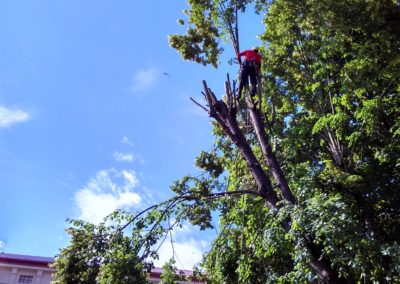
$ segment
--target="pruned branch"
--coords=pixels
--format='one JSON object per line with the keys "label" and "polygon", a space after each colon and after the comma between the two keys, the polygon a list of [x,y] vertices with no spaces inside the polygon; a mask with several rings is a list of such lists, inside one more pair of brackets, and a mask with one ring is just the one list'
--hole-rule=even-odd
{"label": "pruned branch", "polygon": [[218,100],[213,92],[208,87],[206,81],[203,81],[204,92],[209,108],[208,112],[210,116],[216,120],[225,133],[238,148],[241,154],[245,160],[248,166],[250,171],[253,176],[258,187],[258,191],[265,199],[269,207],[274,210],[277,210],[278,197],[273,189],[271,182],[261,166],[261,164],[256,157],[239,126],[236,116],[236,100],[230,86],[229,75],[228,77],[228,81],[225,85],[226,98],[227,102],[226,104],[223,100]]}
{"label": "pruned branch", "polygon": [[190,100],[195,103],[195,104],[201,108],[206,112],[209,113],[209,110],[205,107],[199,103],[194,99],[191,97],[190,96]]}

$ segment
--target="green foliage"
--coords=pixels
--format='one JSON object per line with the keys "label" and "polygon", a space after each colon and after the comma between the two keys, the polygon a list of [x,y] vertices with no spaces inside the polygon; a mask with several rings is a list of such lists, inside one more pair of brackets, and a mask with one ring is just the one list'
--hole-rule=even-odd
{"label": "green foliage", "polygon": [[[254,4],[255,10],[258,13],[266,9],[271,1],[265,0],[204,0],[200,1],[196,0],[188,0],[189,8],[184,10],[183,12],[187,18],[187,23],[188,27],[185,34],[176,34],[169,36],[169,42],[172,48],[176,49],[182,56],[186,60],[190,60],[205,65],[210,65],[217,67],[219,63],[219,56],[224,51],[223,42],[232,42],[234,35],[235,23],[237,19],[237,12],[243,13],[247,10],[247,6]],[[184,19],[179,19],[177,24],[185,25]]]}
{"label": "green foliage", "polygon": [[98,283],[104,284],[109,283],[124,284],[147,283],[147,275],[145,272],[145,268],[142,262],[136,254],[134,248],[135,246],[129,238],[125,237],[121,233],[112,235],[112,240],[110,246],[113,248],[108,250],[108,253],[104,259],[98,279]]}
{"label": "green foliage", "polygon": [[199,156],[195,161],[195,165],[201,169],[205,171],[209,172],[212,178],[217,178],[221,175],[224,170],[221,162],[216,153],[209,153],[202,151]]}
{"label": "green foliage", "polygon": [[[317,281],[310,266],[310,256],[304,243],[298,241],[305,233],[315,238],[324,255],[341,276],[350,282],[367,281],[394,281],[399,278],[395,249],[391,257],[382,256],[382,250],[388,246],[397,247],[399,232],[399,162],[400,147],[399,132],[400,33],[398,29],[400,16],[398,5],[391,1],[315,1],[307,0],[301,1],[277,0],[265,9],[265,33],[260,37],[268,43],[264,58],[267,75],[264,79],[265,87],[265,122],[271,126],[269,133],[276,149],[291,188],[298,200],[297,207],[287,209],[292,220],[290,232],[286,233],[277,225],[267,224],[257,228],[265,233],[269,232],[268,239],[258,241],[254,250],[240,251],[236,243],[238,228],[245,238],[250,238],[255,234],[244,223],[233,223],[230,234],[225,231],[221,246],[206,255],[205,265],[210,272],[212,283],[263,283],[310,282]],[[217,127],[215,133],[225,163],[224,167],[229,177],[229,188],[251,186],[251,179],[241,158],[234,155],[236,151]],[[253,204],[238,206],[222,211],[224,218]],[[268,268],[268,280],[265,271],[257,271],[253,264],[258,261]],[[269,251],[261,259],[257,251]],[[284,246],[275,240],[289,240]],[[286,256],[284,264],[278,261],[281,256]],[[253,216],[265,217],[258,211]],[[255,153],[258,146],[254,144]]]}
{"label": "green foliage", "polygon": [[174,284],[178,282],[176,281],[182,281],[189,280],[191,279],[186,279],[186,277],[182,271],[181,270],[178,274],[177,271],[178,271],[176,266],[175,265],[176,261],[172,258],[162,266],[163,271],[161,275],[161,282],[159,283],[166,284]]}
{"label": "green foliage", "polygon": [[[215,21],[216,16],[212,1],[189,1],[191,9],[183,11],[188,17],[189,26],[185,35],[174,34],[169,37],[169,41],[171,46],[179,51],[182,55],[183,59],[187,60],[191,60],[204,65],[211,64],[215,67],[217,67],[219,54],[223,51],[218,46],[218,39],[220,35],[217,25],[218,25]],[[179,19],[179,24],[184,25],[184,21]]]}
{"label": "green foliage", "polygon": [[382,256],[381,251],[386,245],[398,243],[398,229],[399,174],[396,168],[399,157],[399,142],[394,133],[398,128],[400,75],[395,70],[399,70],[399,32],[395,27],[399,22],[400,9],[391,1],[275,1],[265,18],[266,30],[262,37],[270,44],[266,56],[268,72],[277,77],[278,93],[271,93],[270,96],[279,96],[282,101],[288,100],[293,107],[289,117],[286,108],[281,107],[277,109],[278,116],[287,121],[287,128],[277,125],[274,132],[280,139],[278,154],[286,170],[291,186],[300,203],[293,216],[296,232],[300,230],[315,237],[334,266],[344,278],[351,282],[367,280],[385,282],[399,274],[394,257],[390,259]]}
{"label": "green foliage", "polygon": [[147,283],[147,276],[144,265],[137,255],[136,243],[131,239],[120,232],[115,233],[112,226],[101,224],[97,226],[89,223],[77,220],[71,220],[70,226],[67,230],[71,237],[71,242],[69,246],[61,250],[53,265],[56,270],[52,283],[94,283]]}
{"label": "green foliage", "polygon": [[191,224],[199,226],[201,230],[213,228],[211,211],[214,210],[216,205],[212,197],[212,191],[220,188],[220,184],[218,181],[211,179],[207,179],[203,177],[199,178],[195,177],[187,176],[181,180],[176,182],[171,186],[171,190],[181,196],[185,196],[186,201],[181,202],[179,205],[180,209],[184,210],[185,216],[185,220],[188,220]]}

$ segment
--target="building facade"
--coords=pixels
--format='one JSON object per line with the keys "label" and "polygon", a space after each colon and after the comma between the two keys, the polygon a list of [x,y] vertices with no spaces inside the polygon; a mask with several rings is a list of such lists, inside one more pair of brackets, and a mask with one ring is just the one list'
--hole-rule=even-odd
{"label": "building facade", "polygon": [[[54,260],[54,258],[23,255],[4,253],[0,253],[0,284],[19,284],[23,283],[30,284],[50,284],[52,279],[52,274],[55,269],[48,267]],[[161,279],[162,269],[158,268],[154,268],[149,275],[149,281],[152,283],[159,283]],[[193,281],[189,282],[181,281],[176,281],[177,284],[201,284],[204,282]],[[191,275],[191,271],[183,270],[181,271],[186,275]]]}
{"label": "building facade", "polygon": [[0,284],[18,284],[22,283],[41,284],[48,284],[51,282],[52,276],[54,269],[50,268],[49,264],[53,262],[53,258],[22,255],[11,254],[5,253],[0,253]]}

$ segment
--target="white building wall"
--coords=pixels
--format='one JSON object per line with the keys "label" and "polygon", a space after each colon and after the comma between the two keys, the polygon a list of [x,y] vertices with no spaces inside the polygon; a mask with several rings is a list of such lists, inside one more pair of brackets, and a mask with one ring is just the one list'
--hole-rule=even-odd
{"label": "white building wall", "polygon": [[25,283],[38,284],[50,284],[52,271],[50,268],[48,269],[40,267],[33,267],[31,268],[17,265],[1,264],[0,262],[0,284],[20,284]]}
{"label": "white building wall", "polygon": [[0,284],[4,284],[8,283],[9,279],[10,269],[6,267],[1,267],[0,265]]}

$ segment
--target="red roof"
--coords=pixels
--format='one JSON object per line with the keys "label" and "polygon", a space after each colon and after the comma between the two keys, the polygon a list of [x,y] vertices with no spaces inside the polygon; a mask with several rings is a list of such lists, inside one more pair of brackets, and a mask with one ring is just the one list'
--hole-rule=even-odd
{"label": "red roof", "polygon": [[44,267],[48,267],[48,265],[54,261],[54,258],[48,257],[34,256],[24,255],[14,254],[4,253],[0,253],[0,262],[2,263],[20,265],[35,266]]}
{"label": "red roof", "polygon": [[[161,268],[156,267],[151,270],[151,276],[158,276],[158,277],[163,273],[163,269]],[[177,274],[181,274],[181,273],[186,276],[191,276],[193,275],[193,271],[189,270],[185,270],[177,269],[176,272]]]}

